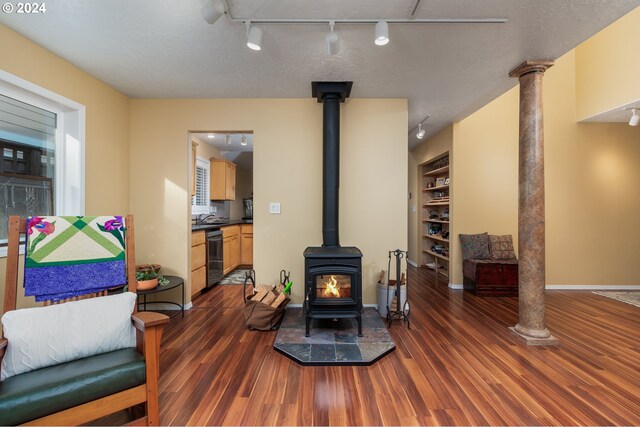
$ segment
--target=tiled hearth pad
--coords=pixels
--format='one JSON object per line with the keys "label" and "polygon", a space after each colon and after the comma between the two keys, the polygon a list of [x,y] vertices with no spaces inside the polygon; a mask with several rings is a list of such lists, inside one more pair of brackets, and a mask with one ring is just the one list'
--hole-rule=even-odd
{"label": "tiled hearth pad", "polygon": [[302,308],[292,308],[287,310],[274,344],[276,350],[303,365],[369,365],[395,349],[395,344],[377,311],[373,308],[365,308],[362,318],[363,326],[363,337],[357,337],[357,324],[355,319],[339,319],[335,320],[313,319],[310,337],[305,337],[305,318]]}

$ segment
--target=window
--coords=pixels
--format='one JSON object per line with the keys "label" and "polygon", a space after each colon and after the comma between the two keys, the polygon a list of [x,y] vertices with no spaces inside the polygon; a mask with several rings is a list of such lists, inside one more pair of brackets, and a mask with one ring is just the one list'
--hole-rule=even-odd
{"label": "window", "polygon": [[[2,155],[0,162],[0,224],[6,224],[10,215],[18,215],[26,217],[30,215],[52,215],[54,210],[55,150],[55,139],[57,114],[0,94],[0,148]],[[0,244],[7,244],[7,230],[3,225],[0,229]]]}
{"label": "window", "polygon": [[4,71],[0,69],[0,256],[6,256],[7,220],[9,215],[84,215],[84,139],[85,107],[75,102]]}
{"label": "window", "polygon": [[208,160],[198,157],[196,160],[195,178],[196,188],[195,194],[192,198],[192,214],[209,214],[210,199],[209,195],[210,193],[209,187],[210,177],[210,163]]}

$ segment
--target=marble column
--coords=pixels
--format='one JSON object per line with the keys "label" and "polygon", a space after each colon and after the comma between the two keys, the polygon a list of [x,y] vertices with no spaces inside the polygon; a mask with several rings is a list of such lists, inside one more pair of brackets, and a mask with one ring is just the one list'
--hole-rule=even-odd
{"label": "marble column", "polygon": [[518,224],[519,280],[519,323],[512,329],[515,334],[526,341],[530,345],[555,345],[559,343],[550,333],[546,327],[545,314],[545,215],[544,192],[544,136],[542,90],[543,73],[554,64],[548,61],[526,61],[511,72],[509,76],[519,78],[520,86],[519,147],[519,201]]}

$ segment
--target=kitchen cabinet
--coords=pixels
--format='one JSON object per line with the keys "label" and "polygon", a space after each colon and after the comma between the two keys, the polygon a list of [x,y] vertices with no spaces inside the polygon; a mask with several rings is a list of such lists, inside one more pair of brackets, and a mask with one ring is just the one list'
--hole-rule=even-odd
{"label": "kitchen cabinet", "polygon": [[191,296],[193,297],[206,287],[206,239],[204,230],[192,233],[191,260]]}
{"label": "kitchen cabinet", "polygon": [[236,166],[234,163],[224,160],[212,158],[210,161],[210,200],[235,200],[236,196]]}
{"label": "kitchen cabinet", "polygon": [[242,224],[241,227],[240,244],[241,242],[241,265],[253,265],[253,224]]}
{"label": "kitchen cabinet", "polygon": [[240,265],[241,258],[240,237],[240,225],[234,225],[232,226],[222,227],[223,237],[223,274],[226,275]]}
{"label": "kitchen cabinet", "polygon": [[196,166],[197,150],[196,148],[198,144],[196,142],[192,142],[192,196],[195,196],[196,192]]}

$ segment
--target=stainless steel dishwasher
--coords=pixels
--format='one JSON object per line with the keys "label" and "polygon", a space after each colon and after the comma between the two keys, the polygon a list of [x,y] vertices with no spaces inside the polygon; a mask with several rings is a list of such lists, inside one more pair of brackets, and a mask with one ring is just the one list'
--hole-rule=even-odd
{"label": "stainless steel dishwasher", "polygon": [[214,285],[223,278],[223,238],[221,230],[212,230],[206,232],[207,248],[207,286],[210,287]]}

